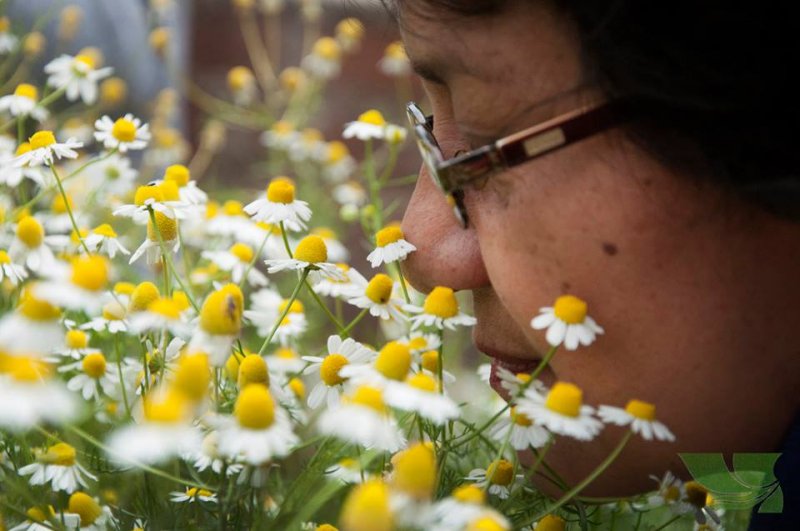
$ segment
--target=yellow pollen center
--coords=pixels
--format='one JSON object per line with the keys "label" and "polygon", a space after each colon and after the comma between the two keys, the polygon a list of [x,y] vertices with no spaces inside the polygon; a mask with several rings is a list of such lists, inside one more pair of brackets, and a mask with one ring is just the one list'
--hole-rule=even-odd
{"label": "yellow pollen center", "polygon": [[390,505],[390,494],[389,487],[382,481],[375,479],[361,484],[352,489],[344,502],[340,519],[341,527],[348,531],[391,531],[395,529],[394,519]]}
{"label": "yellow pollen center", "polygon": [[222,207],[223,213],[227,216],[241,216],[243,213],[243,208],[242,203],[234,200],[229,200],[224,203]]}
{"label": "yellow pollen center", "polygon": [[566,524],[565,520],[558,516],[553,514],[549,514],[541,518],[534,529],[534,531],[564,531],[566,528]]}
{"label": "yellow pollen center", "polygon": [[114,138],[121,142],[133,142],[136,138],[136,132],[137,132],[135,124],[131,121],[124,118],[119,118],[114,123],[111,132]]}
{"label": "yellow pollen center", "polygon": [[56,143],[55,137],[52,131],[45,130],[37,132],[29,138],[29,142],[31,146],[31,149],[38,149],[47,147]]}
{"label": "yellow pollen center", "polygon": [[381,350],[375,360],[375,369],[380,373],[387,378],[399,381],[404,380],[410,369],[412,358],[408,346],[398,342],[393,341],[386,344]]}
{"label": "yellow pollen center", "polygon": [[305,385],[301,379],[296,377],[291,379],[288,383],[288,387],[297,398],[301,400],[305,398],[306,389]]}
{"label": "yellow pollen center", "polygon": [[0,373],[8,374],[14,381],[31,383],[42,381],[49,377],[52,371],[52,367],[47,363],[35,356],[11,356],[0,353]]}
{"label": "yellow pollen center", "polygon": [[34,101],[38,101],[38,89],[34,85],[28,84],[21,84],[16,87],[14,94],[17,96],[21,96],[29,99]]}
{"label": "yellow pollen center", "polygon": [[102,311],[102,317],[109,321],[123,320],[126,314],[125,307],[116,300],[112,300],[104,305]]}
{"label": "yellow pollen center", "polygon": [[280,347],[274,354],[275,356],[282,359],[296,359],[297,355],[293,349],[286,347]]}
{"label": "yellow pollen center", "polygon": [[399,490],[415,498],[422,499],[429,498],[433,493],[436,481],[436,462],[433,451],[426,444],[418,443],[395,455],[392,459],[394,470],[392,485]]}
{"label": "yellow pollen center", "polygon": [[546,397],[545,406],[549,409],[566,416],[575,418],[579,416],[582,403],[582,390],[573,384],[564,382],[556,382]]}
{"label": "yellow pollen center", "polygon": [[52,212],[58,214],[62,214],[67,213],[67,204],[72,209],[74,209],[74,204],[71,197],[68,194],[66,202],[62,195],[56,195],[51,204],[51,208]]}
{"label": "yellow pollen center", "polygon": [[254,256],[254,252],[251,247],[243,243],[235,243],[229,250],[229,252],[238,258],[241,262],[248,263],[252,261]]}
{"label": "yellow pollen center", "polygon": [[421,364],[424,369],[429,371],[433,373],[438,373],[439,367],[439,355],[438,351],[432,350],[424,352],[421,356]]}
{"label": "yellow pollen center", "polygon": [[496,485],[507,486],[511,484],[514,478],[514,473],[513,464],[504,459],[500,459],[491,463],[487,469],[486,476],[491,484]]}
{"label": "yellow pollen center", "polygon": [[387,58],[398,60],[407,60],[407,55],[405,51],[404,47],[401,42],[397,41],[389,44],[386,48],[384,53]]}
{"label": "yellow pollen center", "polygon": [[102,256],[93,255],[79,258],[73,261],[72,268],[71,282],[76,285],[88,291],[99,291],[104,289],[108,283],[109,271],[108,261]]}
{"label": "yellow pollen center", "polygon": [[274,203],[291,204],[295,199],[295,189],[294,185],[284,180],[278,179],[271,181],[266,192],[268,201]]}
{"label": "yellow pollen center", "polygon": [[178,391],[170,390],[162,396],[145,399],[143,406],[143,410],[145,419],[150,422],[173,424],[179,422],[186,417],[188,409],[188,405],[186,396]]}
{"label": "yellow pollen center", "polygon": [[425,392],[433,393],[437,391],[438,387],[436,381],[429,375],[422,373],[417,373],[407,378],[406,383],[410,386]]}
{"label": "yellow pollen center", "polygon": [[[288,312],[289,314],[296,313],[300,314],[304,312],[304,307],[301,301],[295,299],[292,303],[290,307]],[[289,303],[289,299],[284,299],[280,304],[278,310],[281,315],[286,309]]]}
{"label": "yellow pollen center", "polygon": [[68,508],[68,512],[80,515],[80,527],[86,527],[92,525],[102,514],[102,510],[99,504],[90,496],[82,492],[76,492],[69,497]]}
{"label": "yellow pollen center", "polygon": [[577,324],[581,323],[585,320],[587,313],[587,304],[583,300],[571,295],[563,295],[558,297],[554,305],[554,313],[557,318],[568,324]]}
{"label": "yellow pollen center", "polygon": [[376,245],[379,247],[383,247],[392,243],[394,243],[404,238],[404,234],[399,226],[393,225],[386,227],[377,232],[376,237]]}
{"label": "yellow pollen center", "polygon": [[341,52],[339,45],[333,38],[327,37],[322,37],[316,41],[313,47],[312,53],[321,58],[331,61],[335,61],[339,59]]}
{"label": "yellow pollen center", "polygon": [[465,530],[466,531],[505,531],[507,528],[500,523],[492,516],[481,516],[469,523]]}
{"label": "yellow pollen center", "polygon": [[310,235],[302,239],[298,244],[294,253],[294,259],[311,264],[317,263],[326,262],[328,255],[326,245],[320,236]]}
{"label": "yellow pollen center", "polygon": [[170,298],[160,297],[159,298],[150,303],[147,307],[147,311],[165,317],[170,320],[178,320],[180,317],[180,308],[176,302]]}
{"label": "yellow pollen center", "polygon": [[130,312],[143,311],[154,301],[159,298],[160,294],[156,285],[149,281],[145,281],[137,285],[131,295],[129,306]]}
{"label": "yellow pollen center", "polygon": [[169,180],[163,180],[158,185],[163,195],[165,201],[179,201],[180,199],[179,186],[175,181]]}
{"label": "yellow pollen center", "polygon": [[386,406],[383,400],[382,393],[380,389],[370,386],[359,386],[349,398],[351,403],[372,409],[377,412],[383,414],[387,412]]}
{"label": "yellow pollen center", "polygon": [[460,486],[454,489],[452,493],[453,498],[463,503],[467,503],[477,505],[482,505],[485,501],[486,496],[484,490],[473,484],[467,484],[469,485]]}
{"label": "yellow pollen center", "polygon": [[93,233],[107,238],[117,238],[117,234],[109,224],[102,224],[92,230]]}
{"label": "yellow pollen center", "polygon": [[211,375],[208,356],[202,353],[183,355],[178,361],[174,383],[176,388],[186,395],[186,397],[194,401],[199,401],[204,397],[208,390]]}
{"label": "yellow pollen center", "polygon": [[19,305],[19,309],[20,313],[29,319],[36,321],[48,321],[56,319],[61,315],[60,310],[48,302],[38,299],[31,294],[27,289],[23,294],[22,299]]}
{"label": "yellow pollen center", "polygon": [[350,17],[340,21],[336,27],[336,33],[341,35],[347,38],[357,40],[362,38],[365,31],[363,24],[358,19]]}
{"label": "yellow pollen center", "polygon": [[90,55],[86,54],[78,55],[74,58],[76,62],[81,63],[91,69],[94,69],[96,65],[96,61],[94,57]]}
{"label": "yellow pollen center", "polygon": [[152,199],[157,202],[162,202],[164,199],[163,193],[159,186],[151,185],[146,186],[141,186],[137,188],[134,198],[134,204],[137,206],[143,206],[148,199]]}
{"label": "yellow pollen center", "polygon": [[315,531],[340,531],[335,526],[325,523],[327,524],[323,524],[316,526]]}
{"label": "yellow pollen center", "polygon": [[453,317],[457,315],[459,310],[459,306],[453,290],[450,288],[438,286],[429,293],[424,302],[423,309],[426,314],[433,315],[444,319]]}
{"label": "yellow pollen center", "polygon": [[382,273],[378,273],[369,282],[364,293],[372,302],[379,304],[384,304],[389,301],[393,290],[394,284],[392,280],[388,275]]}
{"label": "yellow pollen center", "polygon": [[333,353],[325,357],[320,366],[320,375],[321,379],[326,385],[331,386],[342,384],[347,379],[339,375],[339,370],[350,362],[344,355]]}
{"label": "yellow pollen center", "polygon": [[38,460],[42,463],[63,466],[74,466],[76,462],[76,452],[75,448],[68,444],[64,443],[58,443],[49,447],[46,452],[39,456]]}
{"label": "yellow pollen center", "polygon": [[327,162],[330,164],[334,164],[342,160],[349,155],[349,151],[347,147],[343,142],[337,141],[333,141],[328,144],[327,157]]}
{"label": "yellow pollen center", "polygon": [[158,233],[153,227],[152,219],[148,221],[147,230],[147,235],[148,239],[155,242],[159,242],[159,232],[164,242],[169,242],[174,241],[177,237],[177,230],[178,228],[177,221],[160,212],[155,212],[154,215]]}
{"label": "yellow pollen center", "polygon": [[516,406],[512,406],[510,410],[510,415],[512,420],[514,424],[525,427],[529,427],[533,424],[532,420],[526,415],[522,413],[517,410]]}
{"label": "yellow pollen center", "polygon": [[106,371],[106,360],[102,353],[96,352],[84,357],[82,361],[82,369],[84,373],[94,379],[98,379],[105,375]]}
{"label": "yellow pollen center", "polygon": [[200,327],[208,333],[215,335],[224,335],[229,336],[238,334],[240,330],[243,307],[243,295],[240,289],[234,284],[227,284],[218,290],[211,293],[203,303],[200,313]]}
{"label": "yellow pollen center", "polygon": [[275,419],[275,406],[274,401],[266,386],[257,384],[247,386],[241,390],[235,404],[234,413],[240,425],[246,428],[256,430],[262,430],[267,428],[272,425]]}
{"label": "yellow pollen center", "polygon": [[40,523],[44,523],[49,519],[55,517],[55,512],[52,506],[47,506],[48,511],[47,515],[42,508],[38,507],[32,507],[27,510],[26,513],[27,518],[32,522]]}
{"label": "yellow pollen center", "polygon": [[164,180],[174,182],[179,187],[183,187],[187,185],[191,178],[190,171],[186,166],[180,164],[176,164],[167,167],[164,176]]}
{"label": "yellow pollen center", "polygon": [[361,114],[358,118],[357,122],[365,123],[382,127],[386,125],[386,122],[382,114],[378,110],[372,109]]}
{"label": "yellow pollen center", "polygon": [[249,87],[252,86],[254,80],[254,76],[252,72],[248,67],[242,66],[237,66],[230,69],[227,76],[228,86],[232,92],[237,92]]}
{"label": "yellow pollen center", "polygon": [[529,383],[531,380],[531,375],[528,373],[517,373],[516,376],[520,383],[525,384]]}
{"label": "yellow pollen center", "polygon": [[5,250],[0,250],[0,265],[9,264],[11,263],[11,260],[8,254]]}
{"label": "yellow pollen center", "polygon": [[17,157],[18,156],[19,156],[29,152],[33,149],[32,148],[29,142],[22,142],[17,148],[15,153]]}
{"label": "yellow pollen center", "polygon": [[267,364],[263,358],[256,354],[251,354],[246,356],[241,360],[238,375],[238,385],[240,389],[252,384],[261,384],[269,387],[269,376]]}
{"label": "yellow pollen center", "polygon": [[666,502],[675,502],[679,500],[680,496],[680,490],[676,485],[671,485],[665,489],[662,496]]}
{"label": "yellow pollen center", "polygon": [[87,347],[88,343],[88,337],[86,333],[80,330],[70,330],[66,333],[65,340],[68,348],[73,349],[82,349]]}
{"label": "yellow pollen center", "polygon": [[26,216],[19,221],[16,230],[16,237],[29,248],[37,248],[42,244],[44,237],[44,230],[40,222],[31,216]]}
{"label": "yellow pollen center", "polygon": [[629,401],[625,408],[625,411],[636,418],[647,421],[655,421],[655,405],[642,401],[634,399]]}

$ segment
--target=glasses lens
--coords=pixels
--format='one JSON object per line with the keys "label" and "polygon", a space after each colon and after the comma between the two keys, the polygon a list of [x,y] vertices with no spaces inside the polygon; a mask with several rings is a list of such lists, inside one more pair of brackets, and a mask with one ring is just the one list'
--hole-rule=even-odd
{"label": "glasses lens", "polygon": [[439,167],[442,160],[442,156],[434,138],[430,132],[423,125],[417,125],[415,129],[418,147],[429,174],[437,187],[443,190],[443,186],[440,177],[440,172]]}

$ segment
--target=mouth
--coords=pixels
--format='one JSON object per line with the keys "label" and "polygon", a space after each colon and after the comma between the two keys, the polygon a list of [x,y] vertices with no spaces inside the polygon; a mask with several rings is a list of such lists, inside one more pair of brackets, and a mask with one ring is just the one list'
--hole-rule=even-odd
{"label": "mouth", "polygon": [[[534,371],[541,362],[541,358],[521,358],[512,356],[483,345],[476,345],[477,349],[481,352],[492,358],[489,384],[502,397],[508,401],[510,398],[508,391],[501,386],[502,381],[500,377],[500,369],[504,369],[514,374],[524,373],[528,374]],[[555,378],[549,365],[539,376],[548,380]]]}

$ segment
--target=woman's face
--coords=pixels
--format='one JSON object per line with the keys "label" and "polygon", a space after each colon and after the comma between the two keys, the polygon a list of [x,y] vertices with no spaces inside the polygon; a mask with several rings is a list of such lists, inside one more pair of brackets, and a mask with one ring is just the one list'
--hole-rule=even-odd
{"label": "woman's face", "polygon": [[[470,228],[463,231],[424,168],[402,223],[407,239],[419,248],[404,265],[412,285],[425,292],[438,284],[472,292],[477,323],[473,335],[477,348],[514,372],[530,371],[548,349],[543,332],[529,328],[531,318],[562,294],[571,293],[589,302],[589,313],[606,331],[591,347],[571,352],[560,350],[542,377],[548,385],[559,379],[582,387],[585,403],[621,406],[634,398],[655,403],[658,417],[678,436],[676,444],[636,441],[629,445],[617,462],[587,494],[626,495],[655,487],[648,476],[669,470],[684,474],[677,452],[774,451],[798,406],[798,342],[790,324],[798,321],[798,238],[796,226],[766,216],[660,165],[617,131],[605,132],[492,177],[483,188],[465,191]],[[581,84],[578,41],[570,24],[537,2],[514,2],[500,14],[473,18],[440,14],[418,2],[403,2],[399,19],[407,52],[422,78],[435,119],[435,134],[447,158],[533,125],[542,115],[536,104]],[[597,466],[623,436],[623,428],[607,427],[598,439],[586,444],[560,438],[547,456],[551,464],[573,485]]]}

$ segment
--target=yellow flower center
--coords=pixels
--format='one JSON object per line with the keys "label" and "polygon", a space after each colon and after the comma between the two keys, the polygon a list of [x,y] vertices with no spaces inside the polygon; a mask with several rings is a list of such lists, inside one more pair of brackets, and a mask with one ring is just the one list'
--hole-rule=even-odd
{"label": "yellow flower center", "polygon": [[102,514],[102,510],[99,504],[90,496],[82,492],[75,492],[69,497],[68,508],[68,512],[80,515],[80,526],[84,527],[92,525]]}
{"label": "yellow flower center", "polygon": [[294,253],[294,259],[311,264],[325,262],[328,256],[326,245],[320,236],[310,235],[302,239],[298,244]]}
{"label": "yellow flower center", "polygon": [[47,147],[56,143],[55,137],[52,131],[45,130],[37,132],[29,138],[29,142],[31,146],[31,149],[38,149]]}
{"label": "yellow flower center", "polygon": [[392,486],[415,498],[424,499],[431,497],[436,484],[436,462],[433,451],[425,444],[417,443],[407,449],[396,454],[392,459],[394,467],[394,473],[392,481]]}
{"label": "yellow flower center", "polygon": [[114,106],[120,103],[126,99],[128,91],[128,87],[126,82],[120,78],[116,77],[112,77],[103,81],[100,86],[100,98],[103,104],[110,106]]}
{"label": "yellow flower center", "polygon": [[370,480],[353,488],[348,495],[343,505],[340,520],[342,527],[348,531],[392,531],[394,527],[393,516],[390,506],[389,487],[380,480]]}
{"label": "yellow flower center", "polygon": [[583,300],[571,295],[564,295],[557,298],[554,307],[554,313],[557,318],[568,324],[577,324],[581,323],[585,320],[587,313],[587,304]]}
{"label": "yellow flower center", "polygon": [[384,53],[387,58],[398,60],[407,60],[407,55],[403,45],[400,41],[396,41],[389,44],[386,48]]}
{"label": "yellow flower center", "polygon": [[233,92],[238,92],[253,85],[254,77],[253,73],[248,67],[242,66],[237,66],[230,69],[227,76],[227,81],[229,89]]}
{"label": "yellow flower center", "polygon": [[98,379],[105,375],[106,371],[106,360],[102,353],[96,352],[85,356],[82,361],[82,369],[84,373],[94,379]]}
{"label": "yellow flower center", "polygon": [[342,53],[339,45],[333,38],[327,37],[322,37],[315,42],[313,46],[312,53],[321,58],[331,61],[337,61]]}
{"label": "yellow flower center", "polygon": [[517,410],[516,406],[512,406],[510,410],[510,415],[513,423],[520,426],[527,427],[531,426],[533,423],[531,419],[526,415],[522,413]]}
{"label": "yellow flower center", "polygon": [[351,403],[370,408],[379,413],[384,414],[387,412],[386,406],[383,400],[382,393],[380,389],[370,386],[363,385],[356,389],[348,399]]}
{"label": "yellow flower center", "polygon": [[74,57],[75,61],[82,64],[91,69],[94,69],[96,66],[96,58],[91,55],[85,54],[81,54]]}
{"label": "yellow flower center", "polygon": [[18,156],[19,156],[29,152],[32,150],[32,145],[28,142],[22,142],[17,148],[15,153],[17,157]]}
{"label": "yellow flower center", "polygon": [[379,304],[384,304],[389,301],[393,290],[394,284],[392,280],[388,275],[382,273],[378,273],[369,282],[364,293],[372,302]]}
{"label": "yellow flower center", "polygon": [[38,460],[42,463],[69,467],[74,466],[76,462],[76,452],[75,448],[68,444],[62,442],[49,447],[46,452],[39,456]]}
{"label": "yellow flower center", "polygon": [[253,260],[254,254],[253,248],[248,245],[243,243],[236,243],[230,247],[229,252],[238,258],[242,262],[249,263]]}
{"label": "yellow flower center", "polygon": [[34,101],[38,101],[38,89],[33,85],[24,83],[17,86],[14,92],[15,95],[24,97]]}
{"label": "yellow flower center", "polygon": [[174,290],[172,298],[179,308],[180,311],[182,312],[189,308],[190,304],[191,304],[188,297],[184,291],[178,290]]}
{"label": "yellow flower center", "polygon": [[11,260],[8,254],[5,250],[0,250],[0,265],[9,264],[11,263]]}
{"label": "yellow flower center", "polygon": [[228,216],[239,216],[243,215],[243,207],[241,202],[233,200],[228,200],[223,204],[222,209],[224,214]]}
{"label": "yellow flower center", "polygon": [[187,496],[194,498],[199,496],[208,497],[214,495],[210,490],[194,487],[190,487],[192,488],[187,488],[186,493]]}
{"label": "yellow flower center", "polygon": [[404,235],[400,227],[396,225],[391,225],[380,230],[376,234],[376,244],[379,248],[396,242],[404,238]]}
{"label": "yellow flower center", "polygon": [[93,233],[107,238],[117,238],[117,234],[109,224],[101,224],[92,230]]}
{"label": "yellow flower center", "polygon": [[318,227],[314,229],[310,233],[326,240],[336,240],[337,238],[336,234],[333,230],[328,227]]}
{"label": "yellow flower center", "polygon": [[179,164],[175,164],[167,167],[165,171],[164,178],[164,182],[174,182],[179,188],[187,185],[191,178],[190,171],[186,166]]}
{"label": "yellow flower center", "polygon": [[88,343],[88,337],[86,333],[80,330],[70,330],[66,333],[65,340],[68,348],[73,349],[82,349],[87,347]]}
{"label": "yellow flower center", "polygon": [[239,361],[237,357],[231,354],[226,362],[224,368],[226,377],[230,380],[235,382],[238,378],[239,365],[240,365]]}
{"label": "yellow flower center", "polygon": [[499,459],[491,463],[487,469],[486,476],[490,483],[494,485],[507,486],[511,484],[514,478],[514,471],[513,464],[507,460],[503,459]]}
{"label": "yellow flower center", "polygon": [[162,180],[158,186],[161,190],[165,201],[179,201],[180,199],[179,186],[175,181],[169,180]]}
{"label": "yellow flower center", "polygon": [[531,375],[528,373],[518,373],[517,372],[516,377],[519,381],[522,384],[526,384],[530,382],[531,380]]}
{"label": "yellow flower center", "polygon": [[271,128],[271,131],[281,134],[287,134],[293,132],[294,128],[293,124],[287,121],[283,120],[279,120],[274,123]]}
{"label": "yellow flower center", "polygon": [[331,386],[342,384],[347,379],[339,375],[339,370],[350,362],[344,355],[333,353],[325,357],[320,366],[320,375],[321,379],[326,385]]}
{"label": "yellow flower center", "polygon": [[261,384],[268,387],[270,382],[267,364],[263,358],[256,354],[251,354],[244,357],[240,364],[238,375],[238,386],[241,389],[251,384]]}
{"label": "yellow flower center", "polygon": [[56,319],[61,315],[60,310],[48,302],[44,301],[33,296],[30,292],[30,290],[26,290],[22,295],[22,299],[19,305],[19,312],[30,320],[39,321],[48,321]]}
{"label": "yellow flower center", "polygon": [[72,209],[74,209],[74,204],[70,196],[68,194],[66,202],[62,195],[56,195],[53,200],[51,204],[51,211],[56,214],[62,214],[67,213],[67,204]]}
{"label": "yellow flower center", "polygon": [[287,384],[289,388],[296,397],[301,400],[305,398],[306,390],[305,385],[300,378],[295,377],[290,380]]}
{"label": "yellow flower center", "polygon": [[157,202],[161,202],[164,201],[163,193],[160,187],[155,185],[139,186],[135,192],[134,201],[135,206],[143,206],[148,199],[152,199]]}
{"label": "yellow flower center", "polygon": [[406,378],[406,383],[410,386],[425,392],[435,393],[438,389],[438,386],[435,380],[429,375],[422,373],[417,373]]}
{"label": "yellow flower center", "polygon": [[[286,91],[293,92],[306,83],[306,76],[304,71],[297,67],[288,67],[282,71],[279,77],[280,84]],[[280,121],[275,124],[285,124],[285,121]],[[271,130],[275,131],[277,127],[273,126]],[[289,131],[291,131],[292,127],[289,123]]]}
{"label": "yellow flower center", "polygon": [[235,404],[234,413],[240,425],[246,428],[256,430],[262,430],[271,426],[275,419],[275,406],[274,401],[266,386],[257,384],[247,386],[241,390]]}
{"label": "yellow flower center", "polygon": [[124,118],[119,118],[114,122],[111,133],[114,138],[121,142],[131,142],[135,140],[137,129],[135,124],[131,121]]}
{"label": "yellow flower center", "polygon": [[125,307],[116,300],[112,300],[104,305],[102,311],[102,317],[109,321],[123,320],[126,314]]}
{"label": "yellow flower center", "polygon": [[338,531],[338,528],[330,524],[323,524],[316,526],[315,531]]}
{"label": "yellow flower center", "polygon": [[350,17],[340,21],[336,27],[336,33],[346,38],[354,40],[359,40],[363,37],[365,29],[362,23],[357,18]]}
{"label": "yellow flower center", "polygon": [[566,528],[566,521],[557,515],[549,514],[539,520],[534,529],[534,531],[564,531]]}
{"label": "yellow flower center", "polygon": [[208,333],[216,335],[237,335],[241,328],[241,320],[243,308],[243,295],[240,289],[235,284],[227,284],[218,290],[211,293],[203,303],[200,313],[200,327]]}
{"label": "yellow flower center", "polygon": [[40,222],[31,216],[26,216],[21,219],[18,224],[16,230],[16,237],[29,248],[37,248],[42,244],[44,237],[44,230]]}
{"label": "yellow flower center", "polygon": [[485,502],[486,496],[485,492],[480,488],[472,483],[455,488],[452,493],[452,497],[460,502],[477,505],[481,505]]}
{"label": "yellow flower center", "polygon": [[86,256],[76,259],[72,263],[72,269],[71,282],[76,285],[88,291],[99,291],[104,289],[108,283],[109,271],[109,266],[107,261],[104,257],[96,255]]}
{"label": "yellow flower center", "polygon": [[647,421],[655,421],[655,405],[642,401],[634,399],[629,401],[625,408],[625,411],[636,418]]}
{"label": "yellow flower center", "polygon": [[170,389],[161,396],[152,397],[150,396],[144,400],[143,409],[145,419],[150,422],[170,424],[174,424],[179,422],[185,418],[188,411],[188,406],[187,397],[182,393]]}
{"label": "yellow flower center", "polygon": [[268,201],[274,203],[291,204],[295,199],[295,188],[293,184],[282,179],[275,179],[270,182],[266,192]]}
{"label": "yellow flower center", "polygon": [[328,144],[327,157],[327,162],[330,164],[334,164],[342,160],[349,155],[349,151],[347,147],[343,142],[337,141],[333,141]]}
{"label": "yellow flower center", "polygon": [[196,402],[200,401],[207,393],[211,377],[208,356],[204,353],[196,353],[181,356],[177,364],[174,383],[176,388],[187,396],[186,397]]}
{"label": "yellow flower center", "polygon": [[450,288],[437,286],[429,293],[424,302],[423,309],[425,313],[446,319],[456,316],[459,310],[459,306],[453,290]]}
{"label": "yellow flower center", "polygon": [[681,493],[679,488],[675,485],[671,485],[663,491],[662,497],[665,499],[664,500],[671,503],[679,500]]}
{"label": "yellow flower center", "polygon": [[562,415],[575,418],[579,416],[582,403],[582,390],[573,384],[564,382],[558,382],[553,385],[546,398],[545,406],[552,411],[562,414]]}
{"label": "yellow flower center", "polygon": [[438,373],[439,367],[439,355],[438,351],[434,350],[424,352],[421,356],[421,364],[424,369],[434,373]]}
{"label": "yellow flower center", "polygon": [[11,356],[0,353],[0,373],[8,374],[14,381],[31,383],[42,381],[49,377],[52,371],[52,367],[47,363],[35,356]]}
{"label": "yellow flower center", "polygon": [[147,228],[147,235],[148,239],[155,242],[159,241],[159,232],[164,243],[174,241],[177,237],[177,232],[178,228],[177,221],[160,212],[155,212],[154,214],[156,225],[158,231],[157,233],[153,226],[152,219],[148,221]]}
{"label": "yellow flower center", "polygon": [[470,522],[466,528],[466,531],[505,531],[508,529],[492,516],[482,516]]}
{"label": "yellow flower center", "polygon": [[383,116],[379,111],[374,109],[371,109],[359,115],[357,122],[365,123],[382,127],[386,125],[386,122]]}
{"label": "yellow flower center", "polygon": [[46,522],[47,520],[55,517],[55,512],[53,506],[47,506],[48,511],[46,515],[45,511],[39,507],[33,507],[29,508],[26,512],[27,517],[31,522],[42,523]]}
{"label": "yellow flower center", "polygon": [[129,306],[129,310],[132,312],[146,310],[151,303],[161,296],[157,287],[153,282],[146,281],[137,285],[131,295]]}
{"label": "yellow flower center", "polygon": [[399,342],[393,341],[386,344],[381,350],[375,360],[375,369],[380,373],[387,378],[399,381],[404,380],[410,369],[412,359],[409,347]]}

